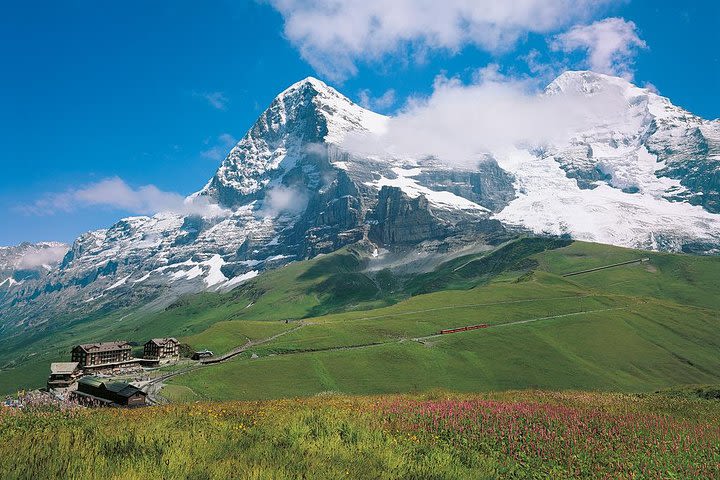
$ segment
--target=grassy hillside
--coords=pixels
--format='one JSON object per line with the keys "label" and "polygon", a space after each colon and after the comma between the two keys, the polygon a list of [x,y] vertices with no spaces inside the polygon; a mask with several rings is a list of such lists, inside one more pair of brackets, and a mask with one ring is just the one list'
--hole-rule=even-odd
{"label": "grassy hillside", "polygon": [[542,478],[716,478],[720,475],[718,418],[720,405],[717,401],[662,395],[628,395],[569,392],[522,391],[474,395],[434,393],[419,396],[359,397],[321,396],[316,398],[240,403],[203,403],[132,410],[95,409],[57,412],[0,410],[0,477],[44,479],[67,478],[107,479],[144,478],[240,478],[247,479],[322,478],[415,479]]}
{"label": "grassy hillside", "polygon": [[[316,394],[325,391],[359,394],[423,391],[437,387],[463,391],[478,391],[514,388],[589,389],[620,391],[650,391],[675,385],[720,382],[720,304],[720,261],[716,258],[661,254],[576,242],[560,248],[545,249],[533,238],[484,255],[460,258],[439,267],[437,272],[409,279],[410,291],[438,284],[455,273],[452,283],[467,288],[414,295],[394,305],[367,311],[353,311],[303,319],[301,328],[245,353],[242,357],[226,363],[202,369],[174,379],[171,384],[182,387],[183,399],[254,399]],[[441,329],[480,323],[491,324],[490,328],[442,336],[430,336]],[[644,257],[650,261],[566,277],[561,275]],[[489,276],[488,269],[474,269],[475,265],[506,265]],[[460,280],[457,267],[468,268],[472,272]],[[477,286],[467,289],[474,279]]]}
{"label": "grassy hillside", "polygon": [[184,297],[163,311],[149,314],[140,309],[126,309],[103,315],[95,315],[66,322],[50,323],[8,338],[0,338],[0,394],[13,392],[21,388],[34,388],[44,385],[49,369],[49,363],[55,361],[67,361],[71,347],[77,343],[124,339],[141,345],[151,337],[180,336],[194,345],[223,352],[250,339],[264,338],[290,327],[283,320],[303,317],[315,312],[343,308],[370,308],[391,303],[380,289],[364,291],[364,297],[357,294],[339,295],[330,287],[335,283],[346,284],[348,274],[353,273],[371,280],[360,272],[364,265],[361,253],[354,249],[343,249],[331,255],[318,257],[309,261],[295,263],[260,276],[228,293],[205,293]]}
{"label": "grassy hillside", "polygon": [[[716,318],[700,310],[691,321],[680,320],[688,310],[653,306],[632,311],[612,311],[583,314],[484,330],[461,333],[419,341],[398,339],[374,346],[270,356],[272,344],[256,349],[261,358],[253,360],[244,358],[204,369],[173,380],[174,384],[186,386],[200,399],[253,399],[315,394],[327,390],[354,394],[422,391],[438,387],[462,391],[541,387],[557,389],[574,388],[631,391],[647,391],[678,384],[719,382],[720,360]],[[309,328],[297,332],[298,339],[277,339],[281,349],[305,348],[314,345],[365,343],[382,340],[388,333],[363,329],[315,335]]]}
{"label": "grassy hillside", "polygon": [[[172,399],[230,399],[269,398],[310,394],[331,390],[352,393],[410,392],[440,387],[466,391],[534,387],[644,391],[690,383],[720,382],[720,320],[720,258],[652,253],[565,240],[527,238],[504,245],[493,251],[456,258],[426,274],[402,277],[389,271],[367,273],[367,258],[360,248],[351,248],[268,272],[226,294],[208,293],[186,297],[160,313],[149,315],[126,310],[72,324],[62,330],[0,340],[0,393],[43,384],[49,362],[66,359],[72,343],[123,338],[140,343],[150,337],[174,335],[196,348],[210,348],[219,354],[253,339],[264,339],[293,328],[291,332],[254,348],[230,362],[205,368],[178,378],[163,392]],[[491,324],[491,328],[439,337],[422,338],[445,328],[479,323]],[[562,274],[645,257],[651,261],[568,277]]]}

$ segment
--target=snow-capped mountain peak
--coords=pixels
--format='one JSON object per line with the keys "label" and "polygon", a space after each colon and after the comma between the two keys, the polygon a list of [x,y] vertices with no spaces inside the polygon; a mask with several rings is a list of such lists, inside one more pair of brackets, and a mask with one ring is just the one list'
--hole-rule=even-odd
{"label": "snow-capped mountain peak", "polygon": [[327,125],[327,132],[323,139],[328,143],[339,145],[346,134],[352,131],[360,131],[381,132],[388,117],[375,113],[356,104],[333,88],[313,77],[309,77],[294,84],[280,94],[277,98],[285,102],[298,96],[303,97],[309,91],[313,104],[324,118]]}
{"label": "snow-capped mountain peak", "polygon": [[624,92],[645,93],[650,90],[640,88],[622,78],[594,72],[590,71],[566,71],[560,75],[547,86],[545,90],[546,94],[576,94],[593,95],[605,91],[609,88],[613,88],[618,89]]}
{"label": "snow-capped mountain peak", "polygon": [[512,145],[491,153],[475,167],[444,164],[438,159],[343,150],[347,134],[358,132],[382,133],[388,126],[389,118],[363,108],[312,76],[292,85],[278,95],[226,157],[211,180],[188,201],[204,200],[222,209],[223,216],[169,213],[123,219],[109,228],[80,235],[64,257],[27,280],[0,270],[0,317],[21,326],[44,320],[59,312],[125,305],[128,298],[163,306],[181,294],[210,289],[229,289],[265,270],[364,240],[403,252],[449,251],[471,242],[500,241],[522,232],[569,235],[575,238],[632,247],[708,253],[720,252],[720,121],[707,121],[671,103],[669,99],[619,78],[588,72],[566,72],[548,85],[544,95],[575,104],[582,114],[584,102],[612,106],[611,116],[600,111],[574,126],[569,136],[538,148]]}
{"label": "snow-capped mountain peak", "polygon": [[520,194],[498,217],[504,221],[529,226],[533,231],[557,234],[566,233],[581,239],[634,247],[680,250],[694,242],[708,246],[718,243],[720,234],[720,122],[705,120],[672,104],[670,100],[648,89],[638,87],[624,79],[586,71],[564,72],[546,88],[544,95],[567,98],[579,105],[594,106],[600,113],[592,122],[579,126],[568,142],[551,145],[538,156],[519,151],[497,161],[515,176]]}
{"label": "snow-capped mountain peak", "polygon": [[359,106],[323,82],[311,76],[292,85],[277,96],[248,132],[229,153],[212,179],[197,195],[207,195],[223,205],[236,206],[255,200],[257,193],[275,178],[292,169],[314,144],[340,144],[347,133],[354,131],[381,131],[387,118]]}

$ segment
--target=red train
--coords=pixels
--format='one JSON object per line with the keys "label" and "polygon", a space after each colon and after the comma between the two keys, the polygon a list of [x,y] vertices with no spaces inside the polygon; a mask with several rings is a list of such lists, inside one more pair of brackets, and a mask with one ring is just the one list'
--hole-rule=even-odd
{"label": "red train", "polygon": [[439,333],[442,334],[447,334],[454,333],[471,330],[484,328],[488,328],[490,326],[487,324],[477,324],[479,325],[474,325],[461,327],[457,328],[441,330]]}

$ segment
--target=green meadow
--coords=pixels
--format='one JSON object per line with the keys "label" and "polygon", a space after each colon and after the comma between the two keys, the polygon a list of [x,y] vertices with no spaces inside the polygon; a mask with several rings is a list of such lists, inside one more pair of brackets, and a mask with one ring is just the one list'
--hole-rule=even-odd
{"label": "green meadow", "polygon": [[[58,325],[55,331],[37,332],[32,336],[0,340],[0,392],[43,385],[49,362],[65,359],[72,343],[123,338],[140,343],[152,336],[176,336],[193,348],[225,353],[252,340],[258,343],[226,363],[203,367],[172,379],[161,394],[172,401],[283,398],[331,391],[347,394],[371,394],[421,392],[436,388],[468,392],[529,388],[647,392],[680,385],[720,383],[720,258],[656,253],[560,239],[525,238],[499,246],[494,250],[453,259],[424,274],[401,275],[389,270],[369,272],[367,254],[360,245],[268,272],[225,294],[206,293],[184,297],[163,311],[150,314],[129,310]],[[650,260],[568,277],[564,274],[642,258]],[[476,324],[489,324],[488,328],[439,336],[438,330]]]}
{"label": "green meadow", "polygon": [[640,395],[588,392],[555,392],[526,390],[483,394],[463,394],[435,391],[418,395],[357,397],[333,395],[253,402],[191,403],[130,410],[122,409],[20,410],[0,408],[0,476],[4,479],[127,479],[131,478],[254,479],[328,478],[379,479],[590,478],[716,478],[720,473],[720,430],[717,423],[720,403],[686,392]]}
{"label": "green meadow", "polygon": [[[720,379],[720,258],[652,253],[579,242],[529,238],[502,245],[495,250],[453,259],[423,274],[403,275],[389,271],[368,271],[367,253],[359,246],[268,272],[225,294],[206,293],[184,297],[163,311],[150,314],[135,309],[61,322],[29,335],[0,339],[0,392],[42,386],[50,361],[65,359],[72,343],[122,338],[140,343],[148,337],[175,335],[191,349],[210,348],[218,355],[244,345],[248,348],[227,362],[185,370],[188,361],[171,368],[182,373],[168,380],[160,393],[170,404],[135,410],[108,409],[0,408],[0,477],[5,478],[254,478],[301,478],[310,472],[318,478],[716,478],[720,473],[719,389]],[[647,261],[569,276],[565,274],[643,258]],[[440,335],[439,330],[486,323],[485,328]]]}

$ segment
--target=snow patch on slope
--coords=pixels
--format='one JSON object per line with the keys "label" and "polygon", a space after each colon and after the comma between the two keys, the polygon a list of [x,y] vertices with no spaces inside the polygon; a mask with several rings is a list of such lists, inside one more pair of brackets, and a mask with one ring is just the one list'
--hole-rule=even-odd
{"label": "snow patch on slope", "polygon": [[127,275],[105,289],[105,291],[108,291],[113,290],[120,287],[120,286],[124,285],[131,276],[132,275]]}
{"label": "snow patch on slope", "polygon": [[20,283],[21,282],[17,282],[14,278],[10,277],[8,278],[7,278],[1,282],[0,281],[0,286],[7,284],[8,287],[12,287],[12,286]]}
{"label": "snow patch on slope", "polygon": [[236,286],[259,275],[259,270],[252,270],[238,276],[232,278],[218,287],[221,291],[226,291],[230,290]]}
{"label": "snow patch on slope", "polygon": [[456,210],[464,210],[472,212],[490,212],[487,208],[481,206],[467,199],[446,191],[435,191],[419,184],[415,177],[422,173],[422,168],[413,168],[407,169],[394,166],[391,170],[396,174],[396,178],[392,179],[385,177],[381,175],[379,179],[373,182],[367,182],[366,185],[379,189],[385,186],[398,187],[407,195],[411,198],[415,198],[421,195],[425,196],[429,203],[437,208]]}
{"label": "snow patch on slope", "polygon": [[228,280],[222,272],[221,268],[225,263],[225,262],[220,255],[215,254],[214,256],[203,263],[210,268],[204,280],[207,286],[210,287],[226,281]]}
{"label": "snow patch on slope", "polygon": [[222,272],[220,268],[226,263],[219,254],[214,254],[210,259],[200,262],[196,262],[192,260],[160,267],[154,271],[161,272],[168,269],[177,269],[178,267],[191,266],[190,270],[181,268],[170,273],[171,281],[186,280],[192,280],[202,276],[204,282],[207,287],[211,287],[228,280]]}
{"label": "snow patch on slope", "polygon": [[648,187],[645,195],[627,193],[601,182],[595,189],[580,189],[574,179],[568,177],[556,162],[541,160],[526,151],[515,150],[496,157],[500,166],[515,175],[518,197],[494,217],[511,224],[524,226],[537,233],[558,235],[570,234],[577,239],[623,246],[647,248],[657,233],[674,233],[680,238],[714,239],[720,241],[720,216],[709,213],[701,207],[679,202],[669,202]]}

